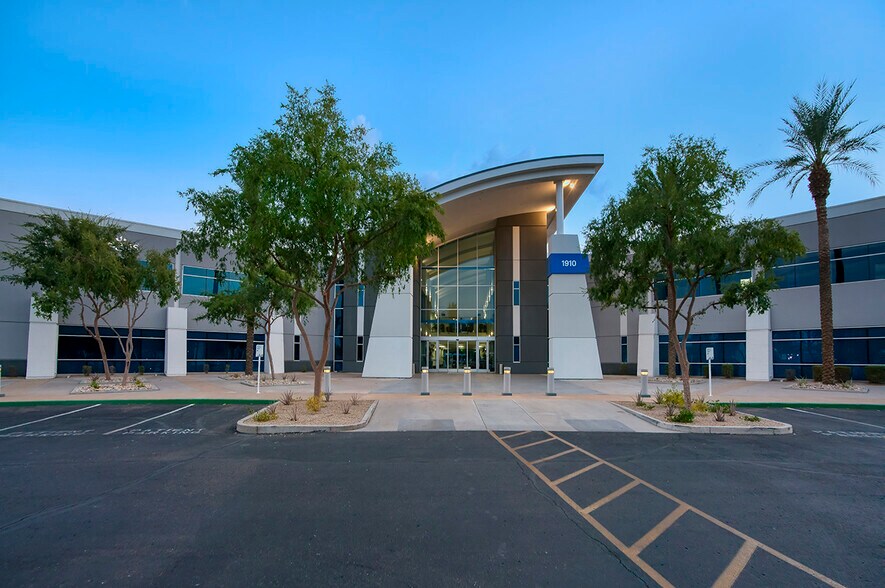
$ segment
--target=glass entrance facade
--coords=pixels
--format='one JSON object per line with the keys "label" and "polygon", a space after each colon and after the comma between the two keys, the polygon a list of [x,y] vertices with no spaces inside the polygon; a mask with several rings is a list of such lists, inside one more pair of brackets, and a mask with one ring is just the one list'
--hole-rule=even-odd
{"label": "glass entrance facade", "polygon": [[421,366],[434,370],[457,370],[465,368],[487,371],[494,371],[495,280],[494,232],[490,231],[461,238],[438,247],[432,256],[422,261],[420,272],[421,312],[420,330],[421,336]]}

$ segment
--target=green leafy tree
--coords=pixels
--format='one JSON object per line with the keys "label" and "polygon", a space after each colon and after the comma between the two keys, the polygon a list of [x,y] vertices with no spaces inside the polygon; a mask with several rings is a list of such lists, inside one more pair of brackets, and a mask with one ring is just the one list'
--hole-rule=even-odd
{"label": "green leafy tree", "polygon": [[[66,317],[77,311],[84,328],[97,343],[104,369],[105,379],[111,379],[107,355],[100,331],[102,325],[109,327],[119,342],[124,355],[123,384],[127,381],[134,347],[133,330],[138,320],[142,318],[152,300],[162,305],[179,294],[174,270],[170,266],[171,251],[142,251],[140,245],[125,238],[125,228],[108,220],[79,216],[64,217],[57,214],[42,214],[37,222],[24,223],[26,233],[18,239],[20,245],[0,254],[1,258],[20,273],[4,276],[4,280],[30,288],[38,288],[33,294],[35,312],[47,319],[54,313]],[[125,313],[126,327],[125,337],[107,320],[116,310]]]}
{"label": "green leafy tree", "polygon": [[[398,163],[390,143],[369,143],[364,125],[350,126],[340,110],[333,86],[327,84],[315,92],[290,88],[280,116],[271,130],[262,131],[246,145],[234,147],[227,166],[214,173],[229,178],[232,184],[211,192],[189,189],[182,194],[201,218],[194,230],[187,233],[183,240],[189,249],[210,254],[224,264],[234,255],[239,266],[259,268],[265,277],[287,290],[292,311],[314,371],[314,394],[320,396],[323,368],[328,360],[334,307],[346,290],[362,284],[379,289],[394,287],[408,274],[416,260],[432,252],[431,238],[444,236],[437,215],[442,212],[432,195],[423,190],[416,178],[396,170]],[[320,308],[324,321],[321,348],[315,351],[305,330],[303,316],[312,308]]]}
{"label": "green leafy tree", "polygon": [[[675,136],[666,148],[647,148],[623,199],[610,199],[599,217],[585,227],[585,252],[591,255],[590,271],[593,280],[588,295],[608,307],[615,306],[622,312],[633,309],[652,310],[669,335],[669,347],[673,349],[680,366],[686,406],[691,402],[689,368],[686,342],[697,319],[713,309],[745,306],[750,313],[765,312],[770,306],[769,292],[778,286],[772,270],[779,258],[793,258],[804,251],[799,235],[772,220],[746,220],[735,223],[725,212],[725,208],[745,185],[745,172],[733,168],[726,162],[726,152],[709,139]],[[714,285],[720,296],[698,297],[702,284]],[[654,294],[655,286],[662,283],[666,286],[666,298],[659,300]],[[752,269],[752,279],[739,279]]]}
{"label": "green leafy tree", "polygon": [[877,178],[873,167],[867,162],[856,158],[859,153],[873,153],[878,151],[874,136],[885,129],[885,125],[879,124],[864,130],[858,129],[862,123],[848,124],[844,118],[856,99],[851,94],[853,84],[846,86],[841,83],[833,85],[821,82],[817,87],[813,100],[809,102],[797,96],[793,98],[791,117],[783,119],[786,145],[791,153],[786,158],[766,160],[752,165],[749,169],[772,168],[774,173],[754,191],[750,201],[755,201],[764,189],[774,183],[785,180],[792,196],[805,179],[815,205],[818,227],[819,289],[822,355],[822,383],[835,384],[834,340],[833,335],[833,313],[827,204],[831,183],[831,168],[841,169],[862,175],[875,185]]}
{"label": "green leafy tree", "polygon": [[253,375],[252,352],[254,345],[254,332],[256,325],[261,328],[265,336],[265,355],[271,374],[271,379],[275,379],[275,366],[269,342],[271,327],[275,320],[291,315],[290,299],[285,289],[264,277],[253,275],[246,273],[237,290],[226,290],[219,292],[200,302],[206,312],[198,319],[205,319],[217,324],[222,322],[231,325],[238,322],[247,328],[245,375]]}

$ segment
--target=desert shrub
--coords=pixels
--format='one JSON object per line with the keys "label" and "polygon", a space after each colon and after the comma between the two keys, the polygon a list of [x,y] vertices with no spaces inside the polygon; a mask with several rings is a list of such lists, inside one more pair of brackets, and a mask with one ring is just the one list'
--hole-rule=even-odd
{"label": "desert shrub", "polygon": [[85,363],[82,367],[82,373],[84,377],[86,377],[91,376],[92,372],[92,366]]}
{"label": "desert shrub", "polygon": [[92,376],[91,379],[90,383],[90,387],[93,389],[98,390],[100,387],[97,376]]}
{"label": "desert shrub", "polygon": [[135,377],[134,380],[136,387],[141,388],[145,388],[146,386],[142,380],[138,377]]}
{"label": "desert shrub", "polygon": [[808,382],[806,378],[799,378],[797,381],[797,386],[800,388],[805,388],[808,386]]}
{"label": "desert shrub", "polygon": [[725,422],[725,410],[721,404],[717,403],[715,407],[714,417],[717,422]]}
{"label": "desert shrub", "polygon": [[277,419],[276,406],[274,405],[270,405],[265,409],[254,414],[253,419],[257,422],[266,422]]}
{"label": "desert shrub", "polygon": [[693,422],[694,418],[694,414],[691,410],[686,408],[682,408],[678,413],[671,417],[672,421],[680,423],[689,423]]}
{"label": "desert shrub", "polygon": [[143,364],[139,364],[137,370],[139,376],[143,376],[145,373],[145,368]]}
{"label": "desert shrub", "polygon": [[841,387],[845,389],[851,389],[854,387],[854,383],[852,379],[849,379],[845,381],[840,383]]}
{"label": "desert shrub", "polygon": [[735,416],[737,412],[736,407],[736,403],[733,399],[729,404],[728,409],[727,413],[731,416]]}
{"label": "desert shrub", "polygon": [[224,368],[224,372],[227,373],[231,372],[230,371],[230,364],[225,364]]}
{"label": "desert shrub", "polygon": [[330,392],[325,392],[324,391],[323,396],[326,402],[329,402],[331,398],[332,393]]}
{"label": "desert shrub", "polygon": [[288,406],[292,405],[294,396],[292,390],[285,391],[280,397],[280,401],[282,405]]}
{"label": "desert shrub", "polygon": [[359,399],[359,395],[357,394],[352,394],[350,398],[350,401],[351,405],[355,405],[358,403]]}
{"label": "desert shrub", "polygon": [[655,403],[660,405],[664,404],[664,393],[660,388],[656,388],[655,393],[654,392]]}
{"label": "desert shrub", "polygon": [[850,366],[835,366],[836,378],[836,383],[844,383],[852,380],[852,375]]}
{"label": "desert shrub", "polygon": [[634,401],[635,406],[639,407],[643,407],[645,404],[643,400],[641,392],[640,392],[636,394]]}
{"label": "desert shrub", "polygon": [[734,365],[726,363],[722,365],[722,374],[724,378],[729,379],[733,378],[734,374]]}
{"label": "desert shrub", "polygon": [[675,406],[680,407],[684,406],[684,397],[682,392],[674,388],[671,388],[662,394],[660,403],[665,404],[671,404]]}
{"label": "desert shrub", "polygon": [[795,369],[786,369],[785,372],[785,380],[788,381],[794,381],[796,378],[796,373]]}
{"label": "desert shrub", "polygon": [[109,367],[109,371],[110,375],[114,375],[116,373],[116,369],[114,365],[110,365]]}
{"label": "desert shrub", "polygon": [[706,401],[702,398],[694,399],[691,405],[691,410],[698,412],[704,413],[708,411],[709,407]]}
{"label": "desert shrub", "polygon": [[751,422],[757,422],[761,420],[760,417],[753,415],[743,415],[742,418],[743,420]]}
{"label": "desert shrub", "polygon": [[312,395],[306,402],[307,408],[312,412],[316,413],[322,408],[322,402],[319,396]]}
{"label": "desert shrub", "polygon": [[297,421],[297,409],[295,405],[291,405],[291,415],[290,420],[295,421]]}
{"label": "desert shrub", "polygon": [[350,411],[352,407],[352,404],[348,403],[344,403],[342,410],[343,414],[349,414]]}
{"label": "desert shrub", "polygon": [[207,374],[209,373],[209,367],[210,367],[208,363],[204,363],[203,366],[203,372]]}
{"label": "desert shrub", "polygon": [[871,365],[865,367],[865,375],[870,384],[885,384],[885,366],[881,365]]}
{"label": "desert shrub", "polygon": [[665,406],[666,415],[669,419],[670,418],[674,416],[676,412],[676,407],[675,405],[671,403],[666,403]]}

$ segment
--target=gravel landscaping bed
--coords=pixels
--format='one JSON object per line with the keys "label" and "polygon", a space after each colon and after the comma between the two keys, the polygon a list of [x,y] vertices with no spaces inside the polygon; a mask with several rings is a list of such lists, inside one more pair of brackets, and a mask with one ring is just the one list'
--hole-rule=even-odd
{"label": "gravel landscaping bed", "polygon": [[[661,384],[665,384],[669,385],[673,387],[680,387],[684,384],[681,378],[657,377],[649,377],[649,383]],[[701,379],[692,377],[694,378],[690,378],[690,384],[698,384],[706,382],[706,379]]]}
{"label": "gravel landscaping bed", "polygon": [[[288,425],[307,426],[342,426],[359,424],[374,401],[362,400],[357,400],[355,404],[350,398],[344,399],[333,399],[328,402],[322,401],[319,412],[312,412],[307,407],[307,399],[293,399],[292,405],[284,405],[279,401],[261,411],[275,413],[277,417],[263,422],[255,420],[255,414],[247,420],[248,424],[265,427],[270,426]],[[348,414],[344,413],[345,408],[349,406]],[[293,408],[297,419],[293,419]]]}
{"label": "gravel landscaping bed", "polygon": [[[269,386],[299,386],[306,385],[307,381],[297,379],[295,375],[278,375],[274,380],[266,375],[262,375],[261,382],[262,387]],[[242,374],[227,374],[219,378],[230,381],[238,381],[244,385],[257,386],[257,379],[254,375],[250,376],[246,376]]]}
{"label": "gravel landscaping bed", "polygon": [[91,382],[79,385],[70,394],[92,394],[101,393],[154,391],[159,390],[156,385],[139,380],[140,384],[136,383],[134,379],[130,379],[124,387],[120,378],[116,381],[107,382],[100,378],[97,382],[97,387],[91,385]]}
{"label": "gravel landscaping bed", "polygon": [[835,384],[824,384],[820,382],[797,382],[785,387],[785,389],[794,389],[820,391],[847,392],[855,392],[868,393],[870,389],[850,382]]}
{"label": "gravel landscaping bed", "polygon": [[[730,415],[726,412],[724,421],[716,421],[714,412],[706,412],[694,411],[694,420],[690,423],[675,423],[666,416],[666,406],[653,403],[648,403],[643,406],[638,406],[632,401],[615,401],[614,403],[635,412],[649,417],[661,423],[680,426],[677,428],[733,427],[758,428],[762,429],[783,427],[784,423],[751,415],[737,411],[735,415]],[[749,417],[756,420],[748,420],[744,417]]]}

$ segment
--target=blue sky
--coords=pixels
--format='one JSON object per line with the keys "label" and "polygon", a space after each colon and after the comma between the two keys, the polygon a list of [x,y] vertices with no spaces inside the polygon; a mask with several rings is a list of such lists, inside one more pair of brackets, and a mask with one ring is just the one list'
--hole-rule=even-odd
{"label": "blue sky", "polygon": [[[485,167],[521,159],[572,153],[605,153],[606,165],[566,222],[574,232],[595,215],[609,196],[623,194],[645,145],[664,145],[675,132],[714,136],[736,166],[784,154],[779,126],[794,93],[809,97],[819,79],[856,81],[852,119],[885,122],[885,4],[881,2],[594,2],[472,3],[198,2],[159,3],[99,2],[67,3],[3,2],[0,17],[0,196],[121,217],[130,220],[187,229],[193,221],[177,191],[190,187],[211,188],[219,183],[207,173],[223,164],[231,148],[273,122],[288,83],[298,87],[335,83],[347,117],[367,121],[381,139],[394,143],[403,168],[430,185]],[[790,201],[784,186],[775,186],[752,208],[742,196],[735,206],[736,215],[774,215],[810,209],[812,201],[804,189]],[[855,175],[834,175],[831,204],[885,194],[885,146],[870,158],[883,180],[876,188]]]}

